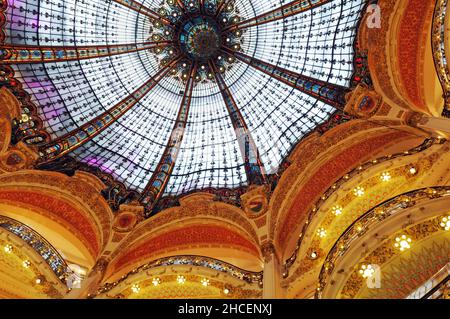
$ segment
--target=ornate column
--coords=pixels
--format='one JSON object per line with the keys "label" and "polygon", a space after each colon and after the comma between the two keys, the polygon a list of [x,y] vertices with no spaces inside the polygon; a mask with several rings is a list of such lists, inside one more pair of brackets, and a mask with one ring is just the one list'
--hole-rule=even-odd
{"label": "ornate column", "polygon": [[421,113],[413,112],[409,112],[404,116],[404,120],[407,125],[421,129],[431,133],[433,133],[446,138],[450,138],[450,119],[442,117],[431,117]]}
{"label": "ornate column", "polygon": [[84,299],[88,298],[96,292],[104,276],[108,263],[107,259],[100,258],[89,274],[86,279],[81,282],[80,288],[73,287],[69,293],[65,297],[65,299]]}
{"label": "ornate column", "polygon": [[276,252],[277,251],[272,241],[262,244],[261,249],[264,259],[264,265],[263,288],[263,299],[282,299],[284,296],[284,292],[281,286],[281,280],[282,276],[281,269],[282,269],[280,259]]}

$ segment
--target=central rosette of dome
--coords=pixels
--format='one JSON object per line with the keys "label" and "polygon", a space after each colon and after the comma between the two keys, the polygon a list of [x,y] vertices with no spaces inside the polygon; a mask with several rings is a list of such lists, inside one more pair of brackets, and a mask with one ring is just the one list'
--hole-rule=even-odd
{"label": "central rosette of dome", "polygon": [[152,50],[162,69],[170,64],[170,76],[185,82],[192,76],[197,83],[215,81],[217,73],[224,74],[232,69],[237,60],[233,52],[242,51],[242,46],[245,42],[244,35],[245,31],[233,26],[241,21],[239,10],[232,1],[184,1],[167,0],[162,3],[161,8],[153,10],[160,15],[161,19],[154,18],[150,19],[150,36],[148,40],[157,44]]}
{"label": "central rosette of dome", "polygon": [[187,22],[182,25],[179,37],[180,47],[182,51],[190,58],[196,61],[206,61],[216,57],[219,55],[220,49],[222,43],[220,29],[214,20],[208,17],[197,17],[187,21]]}

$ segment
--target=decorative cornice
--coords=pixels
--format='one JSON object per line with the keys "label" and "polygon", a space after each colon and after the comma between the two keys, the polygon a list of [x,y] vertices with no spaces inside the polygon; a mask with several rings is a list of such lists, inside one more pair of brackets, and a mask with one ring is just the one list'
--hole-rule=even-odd
{"label": "decorative cornice", "polygon": [[307,169],[312,163],[316,163],[321,157],[322,154],[331,154],[334,146],[337,150],[342,149],[335,146],[351,138],[350,144],[360,140],[363,133],[365,138],[369,135],[373,137],[388,133],[387,126],[397,126],[401,125],[399,121],[375,121],[353,120],[333,128],[324,135],[314,134],[309,136],[296,146],[288,158],[289,164],[285,170],[272,194],[269,205],[270,217],[271,221],[270,228],[270,238],[274,238],[276,222],[280,213],[290,208],[282,206],[286,203],[292,200],[293,193],[292,191],[295,187],[296,182],[302,172],[311,172],[311,169]]}
{"label": "decorative cornice", "polygon": [[[50,266],[43,259],[40,253],[18,236],[0,227],[0,246],[4,247],[11,244],[12,251],[8,253],[2,250],[0,253],[0,262],[15,273],[5,273],[3,267],[0,273],[0,277],[5,278],[16,275],[24,279],[28,279],[31,281],[19,282],[9,281],[6,290],[0,289],[4,292],[12,292],[20,295],[18,299],[27,297],[30,298],[50,298],[57,299],[61,298],[68,288],[55,274]],[[28,268],[23,267],[22,261],[29,260]],[[38,278],[42,279],[39,285],[34,281]]]}
{"label": "decorative cornice", "polygon": [[[368,255],[352,269],[350,269],[350,275],[345,283],[339,293],[340,298],[401,299],[405,298],[421,284],[428,280],[445,265],[449,265],[450,261],[450,256],[447,251],[450,244],[439,224],[441,218],[436,218],[430,219],[403,230],[386,238],[380,246]],[[377,265],[381,267],[382,275],[380,289],[371,289],[365,292],[363,290],[365,281],[359,272],[362,265]],[[395,238],[404,235],[410,237],[415,244],[420,240],[419,248],[414,250],[407,254],[403,255],[401,251],[393,246]],[[428,238],[433,245],[427,245],[423,247]]]}
{"label": "decorative cornice", "polygon": [[392,16],[400,5],[400,1],[394,0],[377,1],[381,12],[380,19],[381,28],[369,28],[364,24],[359,32],[359,36],[362,47],[367,50],[370,70],[375,89],[382,95],[384,100],[391,101],[402,108],[409,109],[408,105],[398,91],[392,78],[391,69],[392,62],[387,45],[393,26]]}

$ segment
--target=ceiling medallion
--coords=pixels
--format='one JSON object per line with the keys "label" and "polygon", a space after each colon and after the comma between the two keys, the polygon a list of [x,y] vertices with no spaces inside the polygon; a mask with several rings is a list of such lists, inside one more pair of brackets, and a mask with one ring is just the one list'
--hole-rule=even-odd
{"label": "ceiling medallion", "polygon": [[154,48],[153,50],[162,68],[175,60],[176,64],[171,71],[172,76],[184,82],[189,78],[191,68],[195,65],[192,75],[196,82],[214,81],[216,72],[223,74],[232,67],[237,59],[224,50],[231,49],[239,52],[244,41],[243,31],[234,29],[225,31],[227,27],[240,21],[239,11],[232,1],[228,2],[217,15],[215,5],[209,1],[182,1],[168,0],[156,11],[165,19],[170,20],[172,24],[165,24],[156,19],[151,19],[150,41],[167,41],[165,45]]}

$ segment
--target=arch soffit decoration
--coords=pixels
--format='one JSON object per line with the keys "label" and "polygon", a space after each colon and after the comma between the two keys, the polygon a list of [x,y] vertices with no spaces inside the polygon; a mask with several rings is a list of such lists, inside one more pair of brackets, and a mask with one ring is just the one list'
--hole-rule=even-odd
{"label": "arch soffit decoration", "polygon": [[11,125],[13,118],[19,117],[20,113],[20,104],[10,91],[4,87],[0,89],[0,132],[2,133],[0,136],[0,156],[7,151],[10,144],[12,127]]}
{"label": "arch soffit decoration", "polygon": [[411,110],[431,115],[440,115],[443,105],[442,92],[431,52],[431,44],[430,35],[435,1],[412,0],[408,1],[382,0],[377,2],[380,8],[381,28],[369,28],[365,23],[361,25],[358,37],[362,47],[367,50],[370,72],[377,92],[381,94],[385,100],[406,110]]}
{"label": "arch soffit decoration", "polygon": [[[414,242],[412,250],[403,255],[396,255],[390,259],[382,259],[381,271],[383,275],[385,285],[381,289],[377,290],[367,289],[363,284],[354,296],[354,299],[378,299],[382,298],[397,299],[404,299],[444,268],[444,267],[450,263],[450,256],[448,248],[450,245],[450,237],[445,233],[437,229],[436,222],[441,218],[435,218],[408,228],[405,232],[420,239]],[[368,261],[380,254],[394,241],[397,235],[390,237],[388,241],[378,248],[368,257]],[[351,286],[358,287],[358,285],[353,285],[354,275],[352,274],[344,288]],[[420,228],[430,228],[430,235],[420,234]],[[436,230],[437,233],[431,232],[432,230]]]}
{"label": "arch soffit decoration", "polygon": [[[61,283],[49,266],[40,255],[20,238],[3,229],[0,229],[0,245],[2,249],[0,252],[0,262],[4,271],[0,276],[1,280],[0,285],[0,296],[4,295],[5,297],[16,298],[62,298],[67,289],[65,285]],[[8,253],[2,248],[6,245],[11,245],[12,251]],[[42,276],[45,280],[40,284],[36,284],[35,279]],[[26,260],[30,262],[29,267],[25,268],[22,263]]]}
{"label": "arch soffit decoration", "polygon": [[[247,242],[244,246],[251,249],[251,253],[259,256],[259,239],[256,226],[254,222],[246,217],[246,214],[239,208],[222,202],[214,201],[214,196],[206,193],[198,193],[184,197],[180,201],[181,206],[169,208],[137,225],[131,232],[123,234],[116,233],[113,239],[117,246],[110,254],[108,258],[111,260],[116,260],[138,246],[143,246],[148,245],[157,238],[171,232],[177,233],[189,230],[194,225],[203,226],[208,225],[213,225],[219,229],[238,235]],[[179,250],[178,244],[168,242],[165,246],[166,252]],[[185,244],[189,244],[189,238],[186,238]],[[208,244],[208,240],[205,239],[204,244]],[[223,238],[225,244],[228,238]],[[131,259],[129,263],[134,263]]]}
{"label": "arch soffit decoration", "polygon": [[191,227],[184,227],[177,231],[168,232],[155,237],[150,240],[130,249],[112,262],[108,268],[105,277],[108,280],[115,280],[121,275],[131,271],[156,258],[160,259],[171,256],[177,257],[179,256],[192,255],[201,257],[204,256],[223,261],[227,261],[234,266],[241,267],[247,269],[261,269],[262,263],[259,253],[258,248],[246,239],[231,230],[213,225],[195,225]]}
{"label": "arch soffit decoration", "polygon": [[[362,232],[358,239],[345,246],[346,250],[336,262],[328,257],[322,268],[320,276],[321,291],[319,295],[322,298],[380,298],[383,294],[394,299],[405,298],[442,268],[450,262],[450,252],[448,244],[450,241],[449,232],[444,230],[440,224],[443,216],[448,216],[449,192],[449,187],[444,187],[440,190],[434,189],[445,197],[434,197],[432,190],[418,190],[408,193],[411,195],[399,195],[391,201],[404,201],[406,206],[399,212],[375,222],[373,226]],[[364,288],[364,278],[359,274],[359,270],[363,264],[375,264],[381,267],[382,290],[371,292]],[[413,240],[411,248],[403,252],[394,247],[395,238],[405,235]],[[407,203],[407,197],[414,198],[418,193],[427,194],[424,202],[411,200]],[[354,224],[346,231],[350,232],[359,225]],[[362,219],[376,210],[372,210],[363,215]],[[345,239],[344,233],[337,243]],[[378,240],[367,240],[374,237]],[[396,287],[396,283],[401,285]]]}
{"label": "arch soffit decoration", "polygon": [[[275,244],[280,247],[286,247],[288,242],[288,234],[295,233],[294,229],[298,226],[305,212],[315,201],[327,189],[340,177],[355,167],[392,147],[397,144],[405,144],[407,150],[411,144],[415,146],[423,142],[422,133],[403,126],[398,121],[385,121],[373,122],[361,120],[353,120],[329,131],[322,136],[316,135],[311,136],[298,145],[289,158],[291,165],[283,175],[270,201],[269,207],[270,217],[270,237],[275,239]],[[386,128],[390,125],[394,128]]]}
{"label": "arch soffit decoration", "polygon": [[[100,194],[99,187],[99,182],[96,178],[85,173],[78,174],[73,177],[69,177],[60,173],[39,171],[24,170],[17,172],[0,175],[0,194],[2,201],[12,207],[16,206],[29,209],[35,213],[39,214],[56,222],[79,236],[81,240],[95,260],[99,255],[110,239],[113,214],[106,202]],[[18,220],[21,216],[15,216]]]}
{"label": "arch soffit decoration", "polygon": [[[184,218],[173,223],[169,227],[165,226],[156,230],[152,230],[143,226],[143,235],[139,239],[128,245],[120,246],[114,250],[112,260],[108,267],[105,278],[114,277],[138,267],[145,263],[158,258],[180,255],[198,255],[199,250],[203,256],[224,260],[224,256],[248,259],[254,263],[262,260],[258,243],[245,232],[234,225],[219,219],[201,217],[199,218]],[[219,252],[216,248],[221,248]]]}
{"label": "arch soffit decoration", "polygon": [[[122,276],[117,282],[109,282],[100,287],[93,297],[99,299],[110,298],[131,299],[146,299],[189,298],[221,298],[234,299],[261,298],[262,294],[261,282],[257,280],[262,278],[262,273],[250,273],[228,265],[220,265],[211,260],[222,270],[207,268],[203,266],[197,266],[180,264],[169,266],[159,266],[155,265],[142,268]],[[187,281],[182,285],[176,282],[180,275]],[[207,285],[202,284],[203,280],[207,280]],[[135,286],[139,287],[136,291],[132,291]],[[186,287],[190,292],[184,291]],[[247,278],[241,278],[242,274]],[[227,267],[226,270],[221,267]]]}

